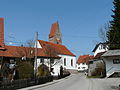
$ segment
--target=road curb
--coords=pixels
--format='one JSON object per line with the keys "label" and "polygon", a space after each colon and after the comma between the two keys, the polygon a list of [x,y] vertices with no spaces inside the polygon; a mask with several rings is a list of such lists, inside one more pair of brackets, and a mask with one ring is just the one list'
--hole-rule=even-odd
{"label": "road curb", "polygon": [[24,88],[18,89],[16,90],[31,90],[40,88],[48,86],[59,82],[65,79],[69,79],[67,78],[72,77],[70,76],[72,75],[68,76],[64,78],[52,81],[53,82],[49,82],[44,84],[32,86]]}
{"label": "road curb", "polygon": [[60,81],[51,81],[53,82],[49,82],[44,84],[32,86],[20,89],[16,89],[19,90],[31,90],[35,89],[40,88],[51,85],[59,82]]}

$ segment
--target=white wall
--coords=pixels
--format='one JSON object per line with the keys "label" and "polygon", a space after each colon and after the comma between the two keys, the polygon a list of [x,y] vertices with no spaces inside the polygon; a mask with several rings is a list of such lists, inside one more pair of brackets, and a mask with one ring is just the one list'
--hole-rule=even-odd
{"label": "white wall", "polygon": [[113,64],[113,59],[120,59],[120,57],[110,57],[106,58],[103,58],[105,62],[106,66],[106,70],[107,76],[111,75],[114,71],[120,71],[120,64]]}
{"label": "white wall", "polygon": [[55,76],[61,75],[60,74],[60,66],[62,66],[62,63],[60,59],[55,59],[54,62],[54,64],[52,64],[52,68],[54,68],[53,72],[55,73],[50,73]]}
{"label": "white wall", "polygon": [[[75,56],[63,55],[57,55],[61,57],[62,64],[63,68],[68,69],[74,69],[75,71],[76,67],[76,57]],[[64,64],[64,60],[66,57],[66,67]],[[71,66],[71,60],[73,60],[73,66]]]}
{"label": "white wall", "polygon": [[[49,65],[50,61],[49,59],[44,59],[44,64],[49,67],[50,67],[50,63]],[[41,62],[41,58],[37,58],[37,69],[42,63]],[[36,62],[35,60],[34,65],[34,69],[35,71]]]}
{"label": "white wall", "polygon": [[[61,75],[60,74],[60,66],[62,66],[62,63],[60,59],[54,59],[54,63],[52,65],[51,63],[51,68],[55,68],[53,69],[53,73],[50,73],[55,76]],[[44,57],[44,64],[49,67],[50,70],[50,59],[45,59]],[[41,58],[38,58],[37,61],[37,67],[39,67],[42,63],[41,62]]]}
{"label": "white wall", "polygon": [[[42,48],[42,46],[40,44],[38,40],[37,42],[37,48]],[[34,47],[36,47],[36,42],[35,45]]]}

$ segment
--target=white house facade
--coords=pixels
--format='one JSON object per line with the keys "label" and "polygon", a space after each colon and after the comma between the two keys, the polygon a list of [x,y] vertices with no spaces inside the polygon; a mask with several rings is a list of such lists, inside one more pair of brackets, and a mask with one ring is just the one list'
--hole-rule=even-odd
{"label": "white house facade", "polygon": [[94,53],[94,57],[99,53],[108,51],[108,45],[105,43],[100,43],[98,44],[97,44],[93,50]]}
{"label": "white house facade", "polygon": [[62,58],[60,60],[62,61],[62,65],[64,69],[70,69],[75,70],[76,68],[76,57],[75,56],[65,55],[57,55]]}
{"label": "white house facade", "polygon": [[[51,75],[56,76],[60,75],[60,66],[62,66],[62,61],[61,63],[60,59],[53,59],[55,60],[51,63],[51,67],[53,70],[51,73]],[[50,59],[49,59],[38,57],[37,62],[37,67],[38,67],[42,64],[44,64],[49,67],[50,70]]]}
{"label": "white house facade", "polygon": [[76,56],[69,51],[64,45],[56,44],[49,42],[44,41],[42,40],[38,40],[37,43],[37,48],[41,51],[39,52],[43,52],[40,54],[39,55],[41,56],[38,56],[37,61],[37,67],[38,67],[43,63],[49,67],[50,67],[50,60],[47,55],[46,56],[44,51],[44,55],[42,55],[45,48],[47,47],[45,46],[49,46],[48,45],[53,47],[53,51],[54,49],[56,53],[57,51],[57,56],[59,56],[55,58],[51,65],[51,68],[53,68],[53,72],[51,74],[55,76],[61,75],[60,74],[60,68],[62,65],[63,69],[70,69],[75,70],[76,68]]}

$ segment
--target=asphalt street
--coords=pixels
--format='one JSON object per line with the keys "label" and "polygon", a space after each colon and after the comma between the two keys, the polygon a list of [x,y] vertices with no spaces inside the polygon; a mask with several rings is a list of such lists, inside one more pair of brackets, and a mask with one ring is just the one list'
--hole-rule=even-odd
{"label": "asphalt street", "polygon": [[72,75],[60,80],[52,82],[53,83],[42,85],[41,87],[41,85],[36,87],[26,88],[26,90],[117,90],[119,89],[115,86],[118,86],[120,83],[120,79],[118,78],[112,78],[96,79],[90,79],[86,78],[86,75],[85,77],[84,73],[81,73],[77,74],[72,74]]}

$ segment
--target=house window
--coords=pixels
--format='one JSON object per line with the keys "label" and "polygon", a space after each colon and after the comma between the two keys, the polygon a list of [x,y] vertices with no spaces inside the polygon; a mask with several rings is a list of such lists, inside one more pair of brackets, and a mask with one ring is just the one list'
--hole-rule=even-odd
{"label": "house window", "polygon": [[73,59],[71,59],[71,66],[73,66]]}
{"label": "house window", "polygon": [[85,63],[81,63],[84,65],[85,65]]}
{"label": "house window", "polygon": [[93,61],[90,61],[89,64],[93,64]]}
{"label": "house window", "polygon": [[120,59],[113,59],[113,64],[120,64]]}
{"label": "house window", "polygon": [[82,69],[85,69],[85,67],[82,67]]}
{"label": "house window", "polygon": [[54,64],[54,59],[50,59],[50,63],[53,64]]}
{"label": "house window", "polygon": [[10,59],[10,64],[14,64],[15,63],[14,59]]}
{"label": "house window", "polygon": [[64,58],[64,66],[66,66],[66,58]]}
{"label": "house window", "polygon": [[100,51],[102,49],[102,45],[100,45],[99,48]]}
{"label": "house window", "polygon": [[42,57],[40,60],[40,63],[44,63],[44,59]]}

